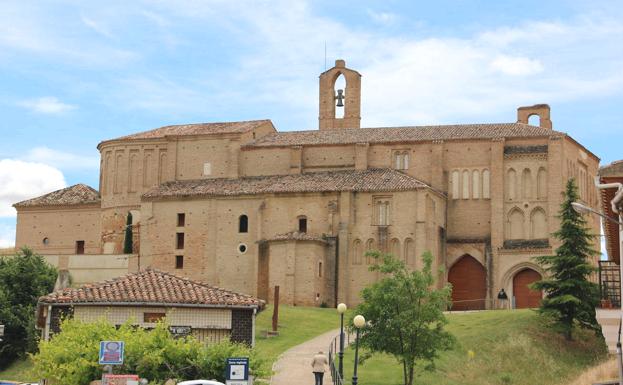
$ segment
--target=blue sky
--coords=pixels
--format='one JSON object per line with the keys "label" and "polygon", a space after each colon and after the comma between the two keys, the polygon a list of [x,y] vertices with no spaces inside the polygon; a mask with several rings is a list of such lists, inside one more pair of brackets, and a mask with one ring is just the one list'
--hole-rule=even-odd
{"label": "blue sky", "polygon": [[613,135],[620,133],[623,114],[623,6],[611,1],[153,1],[83,2],[75,1],[3,2],[0,12],[0,185],[0,247],[13,244],[15,215],[10,203],[82,181],[98,188],[98,141],[169,124],[270,118],[280,130],[314,129],[317,125],[317,75],[325,69],[325,42],[329,68],[337,57],[362,73],[362,125],[377,126],[515,121],[517,106],[549,102],[555,129],[569,133],[607,163],[623,157]]}

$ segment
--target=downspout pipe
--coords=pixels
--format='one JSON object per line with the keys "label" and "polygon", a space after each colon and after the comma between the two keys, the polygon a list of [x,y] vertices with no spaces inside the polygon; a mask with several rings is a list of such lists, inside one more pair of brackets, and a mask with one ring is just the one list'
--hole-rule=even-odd
{"label": "downspout pipe", "polygon": [[614,197],[611,201],[611,207],[614,213],[620,214],[619,207],[623,201],[623,183],[606,183],[604,184],[600,183],[599,175],[595,179],[595,185],[597,189],[605,189],[616,188],[617,191]]}

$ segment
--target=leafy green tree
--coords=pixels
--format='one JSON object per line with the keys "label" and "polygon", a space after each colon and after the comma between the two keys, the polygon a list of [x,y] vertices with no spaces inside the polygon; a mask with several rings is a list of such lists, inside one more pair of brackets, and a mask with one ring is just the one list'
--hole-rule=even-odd
{"label": "leafy green tree", "polygon": [[124,364],[114,367],[114,373],[137,373],[140,377],[149,379],[150,384],[161,384],[168,379],[187,380],[200,378],[215,379],[224,382],[226,357],[249,357],[252,374],[258,378],[270,376],[269,363],[247,346],[226,341],[206,346],[191,336],[184,338],[174,338],[169,331],[166,323],[161,322],[152,330],[134,327],[130,321],[118,327],[103,319],[90,324],[73,319],[65,319],[61,325],[61,332],[53,336],[50,341],[41,341],[38,354],[33,356],[34,367],[33,372],[39,377],[64,385],[87,385],[91,381],[101,377],[102,367],[98,363],[98,355],[100,340],[121,340],[125,342]]}
{"label": "leafy green tree", "polygon": [[25,353],[36,350],[39,334],[35,328],[35,311],[38,298],[52,291],[57,277],[57,272],[55,268],[47,264],[41,256],[35,254],[29,248],[23,248],[13,256],[0,258],[0,324],[5,324],[5,335],[0,343],[0,367],[4,367],[17,358],[23,357]]}
{"label": "leafy green tree", "polygon": [[537,257],[536,260],[544,267],[548,274],[546,278],[533,284],[532,289],[543,290],[546,295],[541,304],[539,312],[550,317],[554,320],[553,325],[562,332],[567,340],[572,340],[572,332],[575,324],[583,328],[599,331],[599,326],[596,320],[595,309],[599,300],[599,294],[598,285],[588,279],[596,270],[591,261],[591,257],[598,253],[592,248],[594,236],[590,234],[585,218],[573,209],[571,203],[580,199],[574,179],[570,179],[567,183],[558,217],[561,221],[561,228],[552,235],[561,241],[561,245],[556,249],[555,255]]}
{"label": "leafy green tree", "polygon": [[131,212],[128,212],[126,223],[125,231],[124,248],[124,253],[127,254],[131,254],[133,251],[133,244],[132,223],[132,216]]}
{"label": "leafy green tree", "polygon": [[396,259],[390,254],[384,254],[374,251],[366,254],[381,262],[371,266],[370,271],[378,271],[383,274],[383,278],[362,291],[362,303],[358,306],[356,311],[364,316],[370,324],[362,330],[361,344],[372,352],[388,353],[393,356],[403,365],[404,385],[413,385],[417,366],[427,370],[432,370],[439,351],[450,349],[454,342],[454,337],[444,329],[447,320],[443,313],[450,303],[451,289],[449,284],[439,289],[435,288],[435,277],[431,267],[433,256],[428,252],[423,254],[424,267],[421,271],[410,271],[403,261]]}

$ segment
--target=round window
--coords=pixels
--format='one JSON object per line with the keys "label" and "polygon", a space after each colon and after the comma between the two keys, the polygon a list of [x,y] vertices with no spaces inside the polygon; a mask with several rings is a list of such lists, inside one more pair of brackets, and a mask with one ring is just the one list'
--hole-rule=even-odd
{"label": "round window", "polygon": [[43,245],[48,245],[49,243],[49,238],[45,237],[42,241]]}
{"label": "round window", "polygon": [[240,244],[238,247],[238,251],[242,254],[246,253],[247,249],[247,245],[245,244]]}

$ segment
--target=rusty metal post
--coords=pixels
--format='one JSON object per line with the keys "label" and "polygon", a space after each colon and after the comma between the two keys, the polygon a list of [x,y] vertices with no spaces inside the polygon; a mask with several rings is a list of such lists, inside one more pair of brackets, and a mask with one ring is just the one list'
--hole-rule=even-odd
{"label": "rusty metal post", "polygon": [[273,333],[278,331],[279,311],[279,286],[275,286],[274,291],[274,298],[273,302],[274,304],[273,310],[272,325],[272,329]]}

